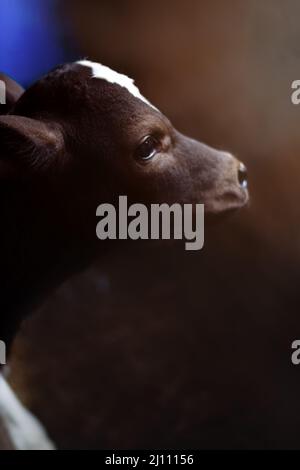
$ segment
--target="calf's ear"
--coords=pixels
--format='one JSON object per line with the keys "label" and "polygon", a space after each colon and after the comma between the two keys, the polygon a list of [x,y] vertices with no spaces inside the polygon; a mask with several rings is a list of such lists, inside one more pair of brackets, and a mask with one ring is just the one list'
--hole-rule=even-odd
{"label": "calf's ear", "polygon": [[25,176],[30,174],[43,172],[55,167],[56,163],[63,164],[64,149],[65,149],[63,134],[60,127],[56,124],[49,123],[21,116],[10,115],[0,116],[0,178],[15,176]]}
{"label": "calf's ear", "polygon": [[23,93],[25,89],[15,81],[6,75],[0,72],[0,115],[7,114],[12,107],[18,100]]}

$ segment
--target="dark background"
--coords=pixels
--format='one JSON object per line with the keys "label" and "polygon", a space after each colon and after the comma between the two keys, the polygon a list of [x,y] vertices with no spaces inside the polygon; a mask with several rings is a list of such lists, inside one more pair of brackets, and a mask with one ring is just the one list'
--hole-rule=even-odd
{"label": "dark background", "polygon": [[[298,0],[241,0],[87,1],[33,1],[34,18],[41,7],[45,15],[36,19],[37,24],[46,25],[44,18],[52,18],[38,53],[25,35],[21,45],[14,48],[15,68],[3,59],[12,42],[7,31],[13,34],[14,28],[7,29],[0,55],[0,66],[26,85],[60,61],[88,57],[134,77],[143,94],[164,112],[181,131],[216,147],[230,150],[246,163],[249,170],[251,205],[229,220],[206,230],[205,248],[199,252],[186,252],[181,244],[132,243],[118,246],[87,272],[64,285],[33,318],[26,322],[16,342],[11,368],[11,382],[23,400],[40,418],[60,448],[299,448],[300,404],[300,368],[291,364],[291,342],[300,337],[300,214],[299,207],[300,185],[300,108],[291,104],[291,82],[300,78],[300,6]],[[18,67],[20,56],[30,73],[23,73],[25,65]]]}

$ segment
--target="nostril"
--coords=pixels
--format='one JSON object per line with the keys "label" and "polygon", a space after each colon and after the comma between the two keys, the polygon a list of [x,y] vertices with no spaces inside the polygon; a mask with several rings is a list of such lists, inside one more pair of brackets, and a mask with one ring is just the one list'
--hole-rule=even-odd
{"label": "nostril", "polygon": [[247,170],[246,166],[242,163],[239,164],[238,173],[238,179],[239,183],[242,188],[247,188],[248,181],[247,180]]}

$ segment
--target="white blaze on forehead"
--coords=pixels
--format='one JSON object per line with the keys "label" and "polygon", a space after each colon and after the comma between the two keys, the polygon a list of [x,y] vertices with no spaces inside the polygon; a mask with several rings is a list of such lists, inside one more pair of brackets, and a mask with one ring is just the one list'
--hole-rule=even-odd
{"label": "white blaze on forehead", "polygon": [[95,78],[103,79],[113,84],[116,84],[127,89],[133,96],[141,100],[145,103],[150,106],[154,109],[158,111],[156,107],[151,104],[140,92],[138,88],[134,83],[134,80],[123,74],[117,72],[104,65],[86,60],[82,60],[77,62],[79,64],[91,68],[92,72],[92,77]]}

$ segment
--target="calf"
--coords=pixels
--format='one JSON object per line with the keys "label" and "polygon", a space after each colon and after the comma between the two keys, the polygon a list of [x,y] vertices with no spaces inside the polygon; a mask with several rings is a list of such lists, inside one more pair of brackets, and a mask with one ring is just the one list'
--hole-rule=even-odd
{"label": "calf", "polygon": [[156,203],[204,203],[206,213],[215,216],[242,207],[248,200],[246,168],[229,153],[218,151],[179,133],[162,113],[143,97],[131,79],[102,65],[85,61],[59,66],[24,92],[7,82],[7,88],[11,98],[9,114],[0,117],[0,178],[2,230],[1,235],[1,267],[0,274],[1,288],[0,309],[1,313],[0,338],[5,341],[9,350],[12,340],[21,321],[49,292],[70,275],[86,267],[104,246],[95,236],[95,210],[101,202],[116,203],[119,195],[125,194],[131,202]]}

